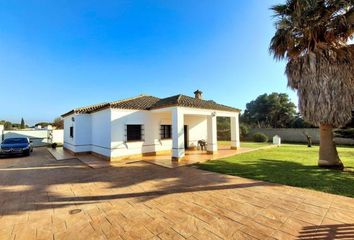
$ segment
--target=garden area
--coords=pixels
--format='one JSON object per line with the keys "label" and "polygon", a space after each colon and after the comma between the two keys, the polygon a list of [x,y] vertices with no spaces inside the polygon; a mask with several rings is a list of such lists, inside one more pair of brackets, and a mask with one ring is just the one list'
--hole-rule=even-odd
{"label": "garden area", "polygon": [[[281,147],[267,148],[222,159],[215,161],[210,161],[197,165],[200,169],[264,181],[311,189],[345,196],[354,197],[354,147],[340,146],[338,148],[339,155],[346,168],[343,172],[335,170],[320,168],[317,165],[319,146],[314,146],[309,149],[306,145],[288,144],[283,144]],[[241,147],[257,148],[268,145],[268,143],[241,142]]]}

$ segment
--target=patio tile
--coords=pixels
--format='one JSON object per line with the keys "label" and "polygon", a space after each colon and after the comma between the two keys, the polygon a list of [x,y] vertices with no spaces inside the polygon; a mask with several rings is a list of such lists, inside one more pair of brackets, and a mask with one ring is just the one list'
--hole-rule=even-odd
{"label": "patio tile", "polygon": [[[0,206],[0,239],[85,239],[152,239],[156,240],[175,239],[269,239],[293,239],[326,235],[334,238],[347,233],[354,223],[354,199],[286,186],[208,172],[188,167],[170,169],[143,162],[115,163],[109,167],[93,169],[76,160],[55,161],[45,150],[38,149],[25,161],[20,160],[0,161],[1,181]],[[8,171],[9,164],[16,167]]]}
{"label": "patio tile", "polygon": [[282,208],[280,208],[276,206],[273,205],[265,209],[262,209],[259,213],[259,215],[261,215],[273,220],[281,222],[285,222],[289,216],[290,216],[291,212]]}
{"label": "patio tile", "polygon": [[144,227],[142,226],[135,226],[133,230],[133,228],[130,230],[122,234],[121,236],[124,240],[128,240],[147,239],[152,239],[154,236],[151,232]]}
{"label": "patio tile", "polygon": [[347,209],[345,210],[335,208],[331,207],[328,211],[326,215],[326,218],[328,218],[342,222],[347,223],[354,223],[354,210]]}
{"label": "patio tile", "polygon": [[145,225],[145,226],[149,231],[155,235],[158,235],[164,232],[167,227],[171,226],[171,223],[165,220],[164,218],[160,217],[155,219],[149,223]]}
{"label": "patio tile", "polygon": [[256,238],[261,239],[265,239],[271,236],[275,231],[275,230],[269,227],[258,223],[252,220],[248,220],[244,222],[243,221],[244,226],[241,227],[240,230]]}
{"label": "patio tile", "polygon": [[16,224],[14,227],[13,234],[15,237],[15,239],[28,240],[36,239],[36,229],[31,227],[30,225],[26,224]]}
{"label": "patio tile", "polygon": [[187,238],[200,231],[206,227],[207,225],[206,223],[196,218],[191,216],[186,219],[186,221],[176,224],[172,227],[175,231],[184,237]]}
{"label": "patio tile", "polygon": [[248,234],[241,231],[237,231],[230,239],[235,240],[259,240],[259,239],[252,236]]}
{"label": "patio tile", "polygon": [[298,239],[297,237],[281,231],[276,231],[272,236],[272,238],[280,240],[293,240]]}
{"label": "patio tile", "polygon": [[298,208],[298,210],[300,210],[310,213],[315,214],[320,216],[324,216],[326,213],[328,209],[328,208],[321,207],[305,203],[301,204]]}
{"label": "patio tile", "polygon": [[295,210],[297,211],[292,212],[291,217],[301,220],[305,222],[307,222],[314,225],[320,225],[323,218],[323,216],[318,215],[306,212],[299,210]]}
{"label": "patio tile", "polygon": [[13,227],[1,227],[0,230],[0,239],[11,239],[12,234],[13,230]]}
{"label": "patio tile", "polygon": [[183,237],[174,230],[172,228],[168,228],[163,232],[158,235],[158,237],[162,240],[184,240],[185,238]]}
{"label": "patio tile", "polygon": [[288,234],[295,236],[299,235],[299,234],[303,229],[304,227],[315,226],[311,224],[297,219],[293,218],[290,217],[281,227],[279,230]]}
{"label": "patio tile", "polygon": [[266,217],[262,215],[257,215],[254,219],[256,222],[273,229],[279,229],[280,227],[283,223],[282,221],[277,220]]}
{"label": "patio tile", "polygon": [[193,237],[199,240],[222,240],[222,238],[221,238],[209,231],[205,229],[201,229],[201,230],[197,232],[194,235],[193,233]]}
{"label": "patio tile", "polygon": [[234,234],[243,226],[239,223],[226,218],[219,218],[215,220],[209,223],[209,224],[206,228],[206,229],[220,237],[226,239],[231,239]]}
{"label": "patio tile", "polygon": [[331,204],[332,203],[324,200],[307,199],[305,199],[303,203],[306,204],[311,205],[313,206],[322,208],[327,209],[330,207]]}
{"label": "patio tile", "polygon": [[42,229],[37,229],[36,234],[36,240],[53,240],[54,238],[54,234],[50,231]]}

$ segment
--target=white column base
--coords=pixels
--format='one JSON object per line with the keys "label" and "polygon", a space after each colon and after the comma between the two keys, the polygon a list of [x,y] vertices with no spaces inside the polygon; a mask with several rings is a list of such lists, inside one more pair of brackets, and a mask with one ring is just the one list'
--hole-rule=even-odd
{"label": "white column base", "polygon": [[238,149],[240,148],[240,144],[239,127],[239,119],[238,115],[234,117],[231,117],[230,119],[231,137],[231,149]]}
{"label": "white column base", "polygon": [[173,147],[172,152],[172,161],[179,161],[184,159],[185,157],[185,150],[183,147],[182,149],[180,148],[174,149]]}

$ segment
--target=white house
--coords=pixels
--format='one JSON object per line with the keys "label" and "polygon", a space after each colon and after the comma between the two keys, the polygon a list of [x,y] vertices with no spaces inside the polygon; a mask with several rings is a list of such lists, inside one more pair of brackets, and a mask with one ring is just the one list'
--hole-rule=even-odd
{"label": "white house", "polygon": [[196,90],[194,98],[183,95],[177,95],[165,98],[142,95],[136,97],[109,103],[105,103],[74,109],[62,115],[64,119],[64,148],[74,153],[91,153],[109,160],[117,160],[127,158],[133,155],[154,155],[163,152],[172,154],[172,160],[180,160],[185,156],[185,149],[196,148],[199,140],[206,140],[208,153],[212,154],[217,151],[217,125],[216,120],[217,116],[230,117],[231,121],[231,147],[236,149],[240,146],[239,135],[239,109],[219,104],[210,100],[202,100],[202,91]]}

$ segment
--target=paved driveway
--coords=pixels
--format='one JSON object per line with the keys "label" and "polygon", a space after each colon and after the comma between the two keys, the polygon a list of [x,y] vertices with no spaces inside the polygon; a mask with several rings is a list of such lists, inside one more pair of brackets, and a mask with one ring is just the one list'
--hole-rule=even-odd
{"label": "paved driveway", "polygon": [[110,168],[92,169],[76,160],[55,161],[45,149],[35,149],[34,154],[27,158],[0,159],[0,239],[166,239],[321,239],[330,239],[335,236],[342,239],[354,239],[354,199],[294,188],[203,171],[189,167],[170,169],[143,162],[135,162],[127,164],[115,164]]}

